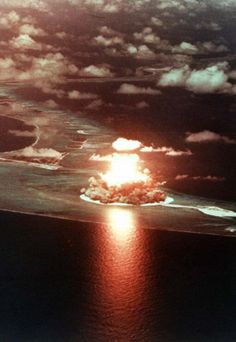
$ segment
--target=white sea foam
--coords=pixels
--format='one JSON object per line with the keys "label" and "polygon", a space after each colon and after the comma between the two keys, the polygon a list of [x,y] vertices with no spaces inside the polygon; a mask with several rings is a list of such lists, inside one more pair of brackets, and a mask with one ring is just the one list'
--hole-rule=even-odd
{"label": "white sea foam", "polygon": [[[218,207],[212,206],[204,206],[200,207],[196,206],[189,206],[177,204],[171,204],[174,202],[174,198],[167,196],[165,200],[165,201],[153,203],[149,203],[140,205],[142,207],[158,206],[162,206],[179,209],[184,209],[197,210],[206,215],[218,217],[222,218],[225,217],[236,217],[236,212]],[[112,203],[104,204],[99,201],[90,199],[90,198],[83,194],[79,197],[83,200],[90,203],[102,205],[117,206],[135,206],[131,204],[121,203]]]}
{"label": "white sea foam", "polygon": [[[116,202],[118,203],[109,203],[105,204],[100,202],[101,201],[96,200],[92,200],[92,199],[83,194],[79,197],[83,200],[90,203],[102,205],[117,206],[136,206],[132,204],[122,203]],[[163,205],[161,206],[167,205],[173,202],[174,200],[174,199],[170,197],[166,197],[165,201],[152,203],[149,203],[138,205],[142,207],[153,206],[158,206]]]}

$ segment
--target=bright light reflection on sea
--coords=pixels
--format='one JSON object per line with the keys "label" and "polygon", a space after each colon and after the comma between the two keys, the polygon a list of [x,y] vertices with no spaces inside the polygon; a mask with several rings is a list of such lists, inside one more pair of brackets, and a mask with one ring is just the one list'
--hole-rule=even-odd
{"label": "bright light reflection on sea", "polygon": [[132,212],[128,210],[124,210],[117,208],[112,209],[108,210],[107,216],[108,220],[108,224],[111,234],[112,239],[118,248],[122,251],[122,250],[127,252],[127,250],[125,250],[125,245],[128,248],[131,242],[132,238],[134,238],[136,226],[135,225],[134,217]]}
{"label": "bright light reflection on sea", "polygon": [[[99,326],[97,332],[101,331],[101,336],[107,336],[107,341],[143,341],[147,333],[145,328],[146,316],[146,310],[148,306],[148,285],[146,271],[148,260],[147,250],[145,247],[144,231],[138,228],[136,224],[133,212],[127,209],[113,208],[108,208],[107,213],[107,224],[101,231],[96,244],[98,248],[96,262],[96,292],[94,295],[95,307],[97,308],[96,317],[100,318]],[[98,335],[96,340],[100,341]]]}

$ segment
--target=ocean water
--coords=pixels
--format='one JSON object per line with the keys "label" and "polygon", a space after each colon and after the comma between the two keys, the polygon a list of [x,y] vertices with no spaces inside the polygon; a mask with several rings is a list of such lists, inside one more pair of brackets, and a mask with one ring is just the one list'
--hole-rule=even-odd
{"label": "ocean water", "polygon": [[236,285],[235,272],[236,263],[235,250],[235,239],[202,235],[183,234],[143,229],[136,225],[128,214],[122,217],[113,211],[108,224],[93,224],[45,218],[9,213],[0,213],[0,266],[1,276],[0,299],[0,336],[3,341],[34,341],[127,342],[186,341],[190,342],[203,341],[234,341],[236,337],[235,318],[236,299],[234,290]]}

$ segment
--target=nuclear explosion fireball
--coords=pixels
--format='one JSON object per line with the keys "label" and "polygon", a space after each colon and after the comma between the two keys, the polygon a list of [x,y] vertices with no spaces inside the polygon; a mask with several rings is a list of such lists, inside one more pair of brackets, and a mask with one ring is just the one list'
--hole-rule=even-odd
{"label": "nuclear explosion fireball", "polygon": [[148,174],[149,173],[147,169],[142,172],[139,168],[138,164],[140,160],[139,156],[136,154],[119,154],[117,153],[112,155],[111,168],[106,174],[102,174],[101,177],[107,184],[109,186],[120,186],[124,184],[136,183],[140,182],[147,183],[150,177]]}
{"label": "nuclear explosion fireball", "polygon": [[[142,145],[139,141],[129,140],[122,138],[118,138],[112,145],[118,152],[114,153],[110,156],[110,169],[105,173],[100,174],[98,178],[92,177],[89,180],[89,185],[87,189],[82,189],[81,193],[90,199],[104,204],[115,203],[120,203],[136,205],[148,204],[165,201],[166,197],[165,193],[157,188],[161,184],[155,180],[148,169],[142,169],[140,165],[141,161],[139,155],[136,153],[128,153],[127,151],[132,151],[142,147]],[[121,151],[125,151],[127,152],[120,152]]]}

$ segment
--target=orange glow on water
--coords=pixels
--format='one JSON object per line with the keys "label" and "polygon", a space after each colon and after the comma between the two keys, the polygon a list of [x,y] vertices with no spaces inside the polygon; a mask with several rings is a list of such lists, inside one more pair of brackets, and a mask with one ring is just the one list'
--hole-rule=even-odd
{"label": "orange glow on water", "polygon": [[[126,208],[108,208],[106,214],[106,226],[100,232],[96,239],[97,242],[100,247],[97,251],[96,266],[97,281],[96,282],[96,292],[92,294],[95,296],[95,306],[98,310],[96,314],[100,317],[101,325],[103,328],[103,335],[107,335],[107,340],[114,341],[142,340],[142,333],[145,329],[146,320],[145,315],[145,308],[148,307],[147,302],[148,285],[146,282],[146,267],[148,268],[148,261],[144,252],[145,241],[143,237],[143,231],[136,223],[134,212]],[[138,337],[136,334],[137,330],[139,333]]]}
{"label": "orange glow on water", "polygon": [[108,222],[110,230],[112,235],[113,241],[119,245],[123,248],[124,248],[124,246],[130,242],[130,240],[134,234],[135,230],[135,226],[133,214],[132,212],[128,210],[124,210],[116,208],[112,209],[108,211]]}
{"label": "orange glow on water", "polygon": [[102,179],[110,186],[120,186],[124,184],[128,184],[133,183],[142,182],[146,183],[149,179],[149,175],[146,173],[140,170],[140,165],[139,167],[140,159],[137,154],[113,154],[111,164],[110,170],[106,173],[101,175]]}

